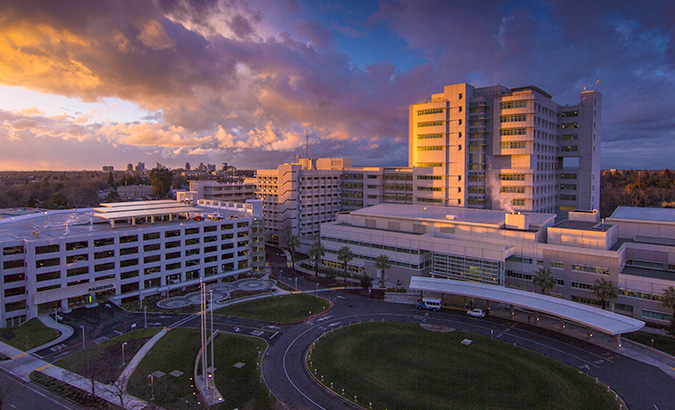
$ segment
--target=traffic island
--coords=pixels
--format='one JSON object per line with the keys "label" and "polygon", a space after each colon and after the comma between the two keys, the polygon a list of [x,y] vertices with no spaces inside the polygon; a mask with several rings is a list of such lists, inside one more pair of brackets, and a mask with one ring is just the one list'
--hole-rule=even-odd
{"label": "traffic island", "polygon": [[350,325],[324,333],[307,352],[307,370],[317,381],[338,396],[366,409],[390,409],[394,408],[419,409],[461,408],[522,409],[561,408],[568,409],[619,409],[620,405],[613,392],[608,392],[606,387],[576,369],[534,352],[505,342],[458,330],[451,332],[431,332],[415,324],[407,323],[375,322]]}

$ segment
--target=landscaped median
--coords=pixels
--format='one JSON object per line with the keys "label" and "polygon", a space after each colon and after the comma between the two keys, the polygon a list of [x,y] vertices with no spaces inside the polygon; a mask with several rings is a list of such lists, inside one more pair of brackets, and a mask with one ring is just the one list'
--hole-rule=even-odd
{"label": "landscaped median", "polygon": [[[129,381],[128,392],[135,396],[156,404],[165,409],[192,409],[198,407],[198,399],[192,378],[193,367],[201,343],[199,330],[189,329],[174,329],[166,334],[143,359]],[[224,402],[210,408],[215,409],[273,409],[277,405],[274,397],[270,395],[265,385],[261,380],[259,365],[261,356],[266,347],[265,342],[256,338],[226,334],[218,334],[214,339],[216,387],[224,398]],[[152,384],[149,375],[153,375]]]}
{"label": "landscaped median", "polygon": [[1,341],[21,350],[26,351],[52,341],[60,336],[60,332],[45,325],[37,319],[31,319],[17,327],[0,329],[0,341]]}
{"label": "landscaped median", "polygon": [[224,315],[280,323],[296,323],[315,315],[326,311],[330,308],[331,304],[328,300],[307,294],[299,293],[270,297],[230,305],[216,310],[214,314]]}
{"label": "landscaped median", "polygon": [[441,409],[450,408],[473,409],[618,409],[619,405],[605,387],[573,368],[537,353],[497,340],[462,331],[432,332],[414,324],[406,323],[377,322],[349,326],[329,332],[318,340],[308,355],[308,366],[311,373],[329,389],[366,408],[381,409]]}

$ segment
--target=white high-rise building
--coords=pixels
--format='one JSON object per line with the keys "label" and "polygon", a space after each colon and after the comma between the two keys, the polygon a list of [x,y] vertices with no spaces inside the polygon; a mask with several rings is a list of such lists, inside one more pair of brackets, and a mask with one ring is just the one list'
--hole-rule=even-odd
{"label": "white high-rise building", "polygon": [[428,203],[476,208],[539,212],[555,212],[564,217],[568,211],[579,209],[595,209],[599,208],[600,184],[601,96],[597,91],[582,91],[580,104],[563,106],[553,101],[551,95],[535,86],[530,86],[510,89],[500,86],[476,88],[468,83],[445,86],[443,93],[433,94],[430,101],[411,105],[409,112],[409,167],[426,167],[425,176],[415,182],[414,203]]}

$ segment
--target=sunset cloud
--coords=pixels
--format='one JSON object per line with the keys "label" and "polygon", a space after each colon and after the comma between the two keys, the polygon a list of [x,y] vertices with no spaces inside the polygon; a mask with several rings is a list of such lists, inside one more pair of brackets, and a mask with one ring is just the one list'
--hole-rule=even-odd
{"label": "sunset cloud", "polygon": [[[71,141],[110,151],[115,163],[135,162],[134,155],[170,160],[168,165],[181,166],[187,156],[207,162],[230,162],[242,167],[270,167],[304,152],[305,135],[310,134],[311,156],[350,156],[360,165],[403,165],[407,164],[408,106],[442,90],[443,85],[466,81],[478,86],[500,84],[511,87],[536,84],[552,94],[558,103],[576,103],[584,86],[593,87],[599,77],[604,95],[603,131],[605,167],[619,167],[620,140],[666,140],[671,133],[675,106],[667,104],[675,90],[675,51],[671,9],[659,4],[643,5],[638,14],[628,5],[577,4],[498,2],[491,6],[424,0],[395,0],[358,6],[297,1],[257,0],[112,0],[106,1],[70,0],[67,7],[48,0],[12,0],[4,2],[0,25],[0,84],[75,98],[102,106],[97,110],[66,110],[59,116],[37,103],[15,110],[0,100],[0,141],[48,141],[57,153],[59,140],[72,153]],[[111,120],[109,100],[128,102],[142,113],[132,120]],[[105,155],[84,156],[95,169]],[[379,58],[380,48],[398,51],[389,58]],[[9,154],[1,154],[0,163],[10,164]],[[667,166],[661,165],[646,161],[643,166]],[[577,13],[585,5],[589,13]],[[407,55],[414,64],[400,59]]]}

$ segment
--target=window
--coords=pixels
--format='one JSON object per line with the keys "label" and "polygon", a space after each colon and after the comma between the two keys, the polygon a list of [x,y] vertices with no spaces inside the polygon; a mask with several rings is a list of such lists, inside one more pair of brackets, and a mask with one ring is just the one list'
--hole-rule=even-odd
{"label": "window", "polygon": [[577,185],[575,184],[561,184],[560,187],[561,190],[575,190],[577,189]]}
{"label": "window", "polygon": [[442,167],[443,165],[443,163],[432,163],[420,162],[415,165],[418,167]]}
{"label": "window", "polygon": [[517,206],[524,206],[525,204],[525,200],[523,199],[513,199],[512,201],[512,205]]}
{"label": "window", "polygon": [[499,118],[502,123],[507,122],[520,122],[528,120],[526,114],[517,114],[515,115],[503,115]]}
{"label": "window", "polygon": [[504,193],[521,193],[521,194],[525,193],[525,187],[523,186],[502,186],[501,188],[501,192]]}
{"label": "window", "polygon": [[561,152],[577,152],[578,150],[578,146],[562,146],[561,148]]}
{"label": "window", "polygon": [[576,201],[576,195],[574,195],[562,194],[561,196],[560,194],[560,199],[566,201]]}
{"label": "window", "polygon": [[[444,134],[420,134],[422,135],[418,135],[417,138],[418,140],[431,139],[443,138],[444,136]],[[374,178],[375,178],[375,176],[371,176]],[[369,178],[371,177],[369,174]]]}
{"label": "window", "polygon": [[181,242],[179,241],[175,241],[173,242],[169,242],[165,243],[165,249],[175,248],[176,247],[180,247]]}
{"label": "window", "polygon": [[36,275],[36,281],[39,282],[56,279],[60,278],[60,272],[57,271],[41,274]]}
{"label": "window", "polygon": [[[36,261],[36,268],[40,268],[52,266],[56,266],[60,264],[60,259],[58,258],[54,258],[50,259],[40,260]],[[23,265],[23,261],[21,261],[21,265]]]}
{"label": "window", "polygon": [[426,127],[437,126],[441,126],[443,125],[443,121],[430,121],[428,122],[422,122],[417,124],[419,128]]}
{"label": "window", "polygon": [[153,232],[151,233],[146,233],[143,235],[143,239],[146,240],[150,240],[159,239],[160,235],[158,232]]}
{"label": "window", "polygon": [[67,277],[69,277],[87,274],[89,273],[88,267],[83,267],[79,268],[67,269]]}
{"label": "window", "polygon": [[114,244],[114,238],[102,238],[100,239],[96,239],[93,241],[94,245],[94,247],[97,247],[110,246]]}
{"label": "window", "polygon": [[417,115],[424,115],[442,113],[444,109],[440,108],[435,108],[437,109],[431,109],[419,110],[417,111]]}
{"label": "window", "polygon": [[430,175],[420,175],[416,177],[419,180],[442,180],[442,176]]}
{"label": "window", "polygon": [[526,128],[508,128],[504,129],[500,129],[500,135],[504,136],[515,135],[526,135]]}
{"label": "window", "polygon": [[561,138],[562,141],[574,141],[578,140],[578,134],[571,134],[569,135],[562,135]]}
{"label": "window", "polygon": [[166,238],[171,237],[180,236],[180,231],[178,230],[174,230],[172,231],[168,231],[164,232],[164,237]]}
{"label": "window", "polygon": [[443,188],[439,187],[425,187],[419,186],[418,185],[417,190],[420,191],[438,192],[442,191]]}
{"label": "window", "polygon": [[564,269],[565,264],[563,262],[551,261],[551,268],[560,269]]}
{"label": "window", "polygon": [[572,270],[577,271],[607,275],[610,273],[608,268],[600,267],[589,266],[583,265],[573,264],[572,266]]}
{"label": "window", "polygon": [[418,151],[424,152],[427,151],[441,151],[443,150],[443,146],[418,146]]}
{"label": "window", "polygon": [[127,260],[124,260],[120,262],[120,267],[126,267],[138,265],[138,260],[136,259],[131,259]]}
{"label": "window", "polygon": [[527,106],[527,101],[521,100],[523,101],[505,101],[500,103],[501,109],[526,108]]}
{"label": "window", "polygon": [[512,141],[510,142],[501,142],[501,149],[522,149],[526,148],[526,142],[524,141]]}
{"label": "window", "polygon": [[128,248],[120,249],[120,255],[125,256],[123,255],[136,254],[138,253],[138,248],[134,247],[130,247],[132,248]]}
{"label": "window", "polygon": [[561,174],[561,179],[572,179],[576,180],[577,178],[577,174],[563,174],[565,173]]}
{"label": "window", "polygon": [[185,230],[185,234],[188,235],[198,234],[199,232],[199,228],[190,228]]}
{"label": "window", "polygon": [[562,118],[565,118],[576,117],[579,115],[579,111],[577,110],[575,110],[573,111],[562,112],[561,114]]}
{"label": "window", "polygon": [[505,181],[525,181],[525,174],[500,174],[500,180]]}
{"label": "window", "polygon": [[561,128],[564,129],[570,129],[579,128],[579,124],[576,122],[572,123],[570,123],[562,124]]}

